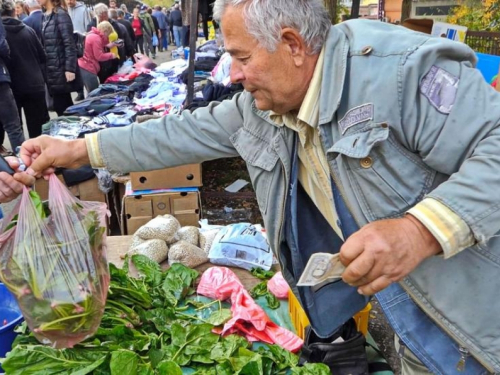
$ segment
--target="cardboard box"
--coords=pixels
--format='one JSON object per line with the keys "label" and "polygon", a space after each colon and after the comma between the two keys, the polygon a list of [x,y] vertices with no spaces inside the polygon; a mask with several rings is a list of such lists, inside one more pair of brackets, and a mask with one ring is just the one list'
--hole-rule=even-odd
{"label": "cardboard box", "polygon": [[122,205],[124,209],[123,215],[122,228],[123,234],[133,234],[138,228],[146,223],[150,220],[159,215],[171,214],[177,218],[182,226],[192,225],[193,226],[198,226],[198,222],[200,218],[200,195],[198,191],[192,191],[188,192],[174,192],[128,196],[124,196]]}
{"label": "cardboard box", "polygon": [[131,184],[133,190],[143,190],[168,188],[185,187],[197,187],[202,186],[201,164],[191,164],[182,166],[152,171],[140,172],[130,172]]}
{"label": "cardboard box", "polygon": [[[98,186],[98,178],[94,178],[75,185],[69,187],[70,192],[81,200],[86,201],[94,201],[107,203],[106,194],[101,191]],[[37,180],[34,186],[34,190],[39,194],[42,200],[48,200],[48,195],[49,185],[47,180],[42,178]],[[56,176],[64,183],[62,175]]]}

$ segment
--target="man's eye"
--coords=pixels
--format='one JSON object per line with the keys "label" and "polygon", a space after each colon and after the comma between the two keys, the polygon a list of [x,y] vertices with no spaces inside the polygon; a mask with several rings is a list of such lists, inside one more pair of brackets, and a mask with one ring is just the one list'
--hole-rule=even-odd
{"label": "man's eye", "polygon": [[244,57],[246,58],[238,58],[239,61],[243,63],[247,62],[249,59],[249,57]]}

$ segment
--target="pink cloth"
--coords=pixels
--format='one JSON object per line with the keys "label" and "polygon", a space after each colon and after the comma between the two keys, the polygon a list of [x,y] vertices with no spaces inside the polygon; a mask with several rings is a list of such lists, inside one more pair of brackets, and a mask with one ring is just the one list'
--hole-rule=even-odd
{"label": "pink cloth", "polygon": [[79,67],[84,69],[92,73],[97,75],[100,71],[100,67],[99,62],[109,60],[115,58],[114,54],[109,52],[105,52],[104,48],[109,42],[108,38],[97,29],[93,27],[90,33],[87,34],[85,39],[84,56],[78,59],[78,63]]}
{"label": "pink cloth", "polygon": [[288,330],[272,322],[261,307],[257,305],[250,295],[245,289],[236,275],[229,269],[225,267],[211,267],[203,273],[200,282],[198,286],[197,293],[214,299],[223,300],[230,299],[231,303],[232,318],[222,328],[215,331],[223,335],[235,333],[244,334],[249,341],[259,341],[277,344],[286,349],[292,352],[296,352],[300,350],[303,344],[303,340]]}
{"label": "pink cloth", "polygon": [[288,294],[290,289],[288,284],[284,278],[283,277],[281,271],[277,273],[268,281],[267,288],[268,286],[268,291],[270,292],[278,298],[281,299],[286,299],[288,298]]}

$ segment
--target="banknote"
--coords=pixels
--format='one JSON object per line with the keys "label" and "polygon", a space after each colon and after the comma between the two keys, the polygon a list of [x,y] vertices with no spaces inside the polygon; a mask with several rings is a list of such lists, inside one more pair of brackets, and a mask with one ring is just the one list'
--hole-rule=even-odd
{"label": "banknote", "polygon": [[338,281],[341,277],[345,269],[344,265],[340,261],[339,254],[321,253],[315,253],[310,258],[297,284],[299,286],[304,286],[317,287],[331,282]]}

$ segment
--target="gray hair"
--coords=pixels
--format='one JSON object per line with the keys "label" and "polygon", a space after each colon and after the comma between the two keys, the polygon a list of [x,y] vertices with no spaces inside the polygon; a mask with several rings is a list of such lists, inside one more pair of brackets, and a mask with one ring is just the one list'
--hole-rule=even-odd
{"label": "gray hair", "polygon": [[0,1],[0,14],[1,16],[14,17],[15,15],[15,5],[14,1],[10,0],[2,0],[4,1]]}
{"label": "gray hair", "polygon": [[331,22],[327,12],[321,0],[216,0],[213,9],[213,17],[216,21],[220,21],[225,11],[229,6],[238,7],[243,7],[243,14],[247,31],[265,48],[271,52],[275,51],[277,45],[281,39],[281,31],[283,27],[290,27],[298,31],[313,54],[319,53],[327,37]]}
{"label": "gray hair", "polygon": [[118,13],[116,9],[109,9],[108,15],[110,17],[108,18],[115,19],[115,21],[118,17]]}
{"label": "gray hair", "polygon": [[97,3],[94,8],[94,12],[96,17],[100,18],[103,14],[108,12],[108,7],[106,4],[102,3]]}
{"label": "gray hair", "polygon": [[36,9],[41,8],[37,0],[25,0],[26,5],[31,9]]}

